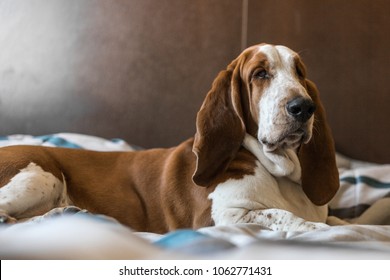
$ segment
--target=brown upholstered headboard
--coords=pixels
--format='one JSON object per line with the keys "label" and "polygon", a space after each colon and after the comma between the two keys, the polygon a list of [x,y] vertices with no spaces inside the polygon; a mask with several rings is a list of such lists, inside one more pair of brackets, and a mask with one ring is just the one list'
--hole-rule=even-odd
{"label": "brown upholstered headboard", "polygon": [[191,1],[171,0],[120,0],[116,1],[100,0],[36,0],[32,1],[2,0],[0,7],[0,135],[23,133],[36,135],[59,132],[77,132],[111,138],[118,137],[143,147],[172,146],[194,134],[196,113],[215,76],[246,46],[260,42],[284,44],[300,52],[307,66],[309,75],[321,91],[339,151],[354,158],[380,162],[390,162],[390,131],[389,112],[390,97],[388,84],[390,37],[389,2],[364,0],[348,1],[329,0],[324,3],[308,0],[293,1],[251,0],[195,0]]}

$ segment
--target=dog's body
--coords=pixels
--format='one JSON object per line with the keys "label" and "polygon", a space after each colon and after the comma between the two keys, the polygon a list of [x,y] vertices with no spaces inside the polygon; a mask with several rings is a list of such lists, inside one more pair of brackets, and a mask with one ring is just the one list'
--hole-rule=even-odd
{"label": "dog's body", "polygon": [[171,149],[156,149],[134,152],[98,152],[79,150],[24,146],[7,147],[0,150],[0,207],[3,217],[26,218],[42,214],[53,208],[74,205],[92,212],[109,215],[139,231],[162,232],[186,227],[197,228],[205,226],[249,222],[259,223],[276,230],[306,230],[320,227],[327,219],[327,203],[338,189],[338,176],[333,142],[315,86],[306,79],[304,67],[296,53],[285,47],[262,44],[247,49],[224,70],[219,73],[198,114],[196,136]]}

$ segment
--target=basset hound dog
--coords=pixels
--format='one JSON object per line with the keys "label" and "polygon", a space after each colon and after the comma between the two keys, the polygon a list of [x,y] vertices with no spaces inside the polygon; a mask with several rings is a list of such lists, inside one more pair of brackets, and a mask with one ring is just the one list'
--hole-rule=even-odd
{"label": "basset hound dog", "polygon": [[316,86],[306,78],[306,70],[298,54],[287,47],[267,44],[259,44],[246,49],[223,70],[218,74],[197,115],[195,136],[174,148],[166,149],[154,149],[132,152],[100,152],[74,149],[27,146],[13,146],[0,149],[0,207],[3,220],[13,221],[40,215],[54,208],[73,205],[91,212],[108,215],[138,231],[163,233],[180,228],[197,228],[214,225],[224,225],[236,223],[257,223],[273,230],[309,230],[324,227],[327,219],[327,204],[339,188],[338,170],[336,166],[334,144]]}

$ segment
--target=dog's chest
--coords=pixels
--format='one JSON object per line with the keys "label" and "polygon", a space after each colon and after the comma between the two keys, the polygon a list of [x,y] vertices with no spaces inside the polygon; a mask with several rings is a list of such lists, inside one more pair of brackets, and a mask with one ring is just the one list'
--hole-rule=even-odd
{"label": "dog's chest", "polygon": [[244,214],[250,211],[269,209],[282,209],[290,212],[297,216],[309,221],[320,222],[325,221],[327,214],[326,206],[316,206],[307,198],[300,185],[286,177],[275,177],[271,174],[258,162],[254,175],[247,175],[240,179],[230,179],[218,185],[215,191],[208,196],[212,201],[212,217],[216,224],[220,223],[223,224],[235,223],[234,219],[237,219]]}

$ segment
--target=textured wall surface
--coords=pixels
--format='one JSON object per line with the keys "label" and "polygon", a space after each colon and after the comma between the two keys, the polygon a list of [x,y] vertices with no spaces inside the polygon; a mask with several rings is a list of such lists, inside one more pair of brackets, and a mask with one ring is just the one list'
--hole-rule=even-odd
{"label": "textured wall surface", "polygon": [[239,54],[243,47],[262,42],[286,45],[299,52],[307,65],[309,76],[320,89],[339,151],[351,157],[378,162],[390,162],[390,133],[389,110],[390,98],[388,82],[390,58],[388,51],[390,47],[390,2],[383,0],[331,0],[327,1],[295,0],[276,1],[270,0],[160,0],[119,0],[115,1],[105,0],[0,0],[0,135],[16,133],[41,134],[60,132],[76,132],[109,137],[119,137],[143,147],[166,147],[175,145],[194,134],[196,114],[217,73]]}
{"label": "textured wall surface", "polygon": [[337,150],[351,157],[380,162],[390,162],[390,109],[390,86],[388,82],[390,74],[390,57],[389,53],[390,45],[390,2],[385,0],[372,1],[366,0],[331,0],[323,1],[295,0],[277,1],[267,0],[257,1],[249,1],[248,44],[252,44],[259,41],[265,41],[289,46],[300,53],[304,60],[308,69],[308,75],[317,85],[321,93],[321,97],[327,110],[328,119],[331,125],[336,142]]}
{"label": "textured wall surface", "polygon": [[241,21],[241,2],[233,0],[196,0],[192,1],[172,0],[153,1],[121,0],[117,1],[103,0],[34,0],[30,1],[16,0],[0,1],[0,134],[21,133],[41,134],[62,131],[88,133],[108,137],[121,137],[133,143],[146,147],[175,145],[194,134],[196,113],[214,78],[240,51]]}

